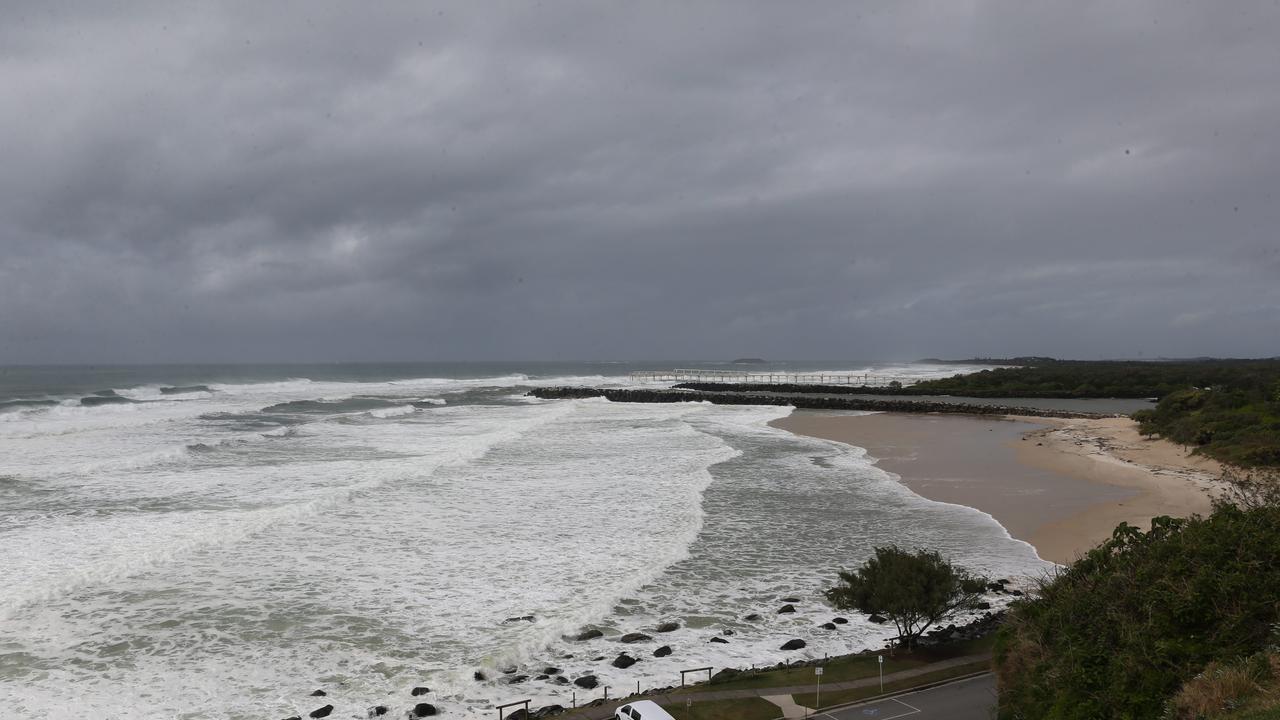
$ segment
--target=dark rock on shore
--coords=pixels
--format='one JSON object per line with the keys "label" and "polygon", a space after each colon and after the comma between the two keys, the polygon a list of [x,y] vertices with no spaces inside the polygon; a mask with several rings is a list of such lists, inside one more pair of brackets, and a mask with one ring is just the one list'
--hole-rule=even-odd
{"label": "dark rock on shore", "polygon": [[487,678],[484,672],[478,670],[473,673],[473,679],[477,681],[485,681]]}
{"label": "dark rock on shore", "polygon": [[790,604],[786,604],[777,611],[777,614],[787,614],[796,612],[794,606]]}
{"label": "dark rock on shore", "polygon": [[509,684],[518,684],[526,682],[529,678],[528,675],[520,674],[522,675],[515,675],[508,678],[506,682]]}
{"label": "dark rock on shore", "polygon": [[321,689],[317,689],[310,694],[310,696],[315,697],[323,697],[327,695],[326,691]]}
{"label": "dark rock on shore", "polygon": [[423,686],[416,686],[411,691],[411,696],[417,697],[423,695],[430,693],[430,688]]}
{"label": "dark rock on shore", "polygon": [[790,650],[795,650],[804,648],[806,646],[806,642],[801,639],[792,639],[783,644],[780,649],[785,651]]}
{"label": "dark rock on shore", "polygon": [[642,633],[635,632],[633,633],[627,633],[620,638],[620,642],[628,644],[647,641],[652,639],[652,637]]}
{"label": "dark rock on shore", "polygon": [[518,668],[514,666],[509,666],[502,669],[501,672],[508,675],[513,674],[517,672]]}
{"label": "dark rock on shore", "polygon": [[652,653],[656,657],[665,657],[671,655],[673,651],[670,646],[665,645],[658,648]]}
{"label": "dark rock on shore", "polygon": [[821,624],[820,628],[828,630],[837,630],[837,625],[832,622]]}
{"label": "dark rock on shore", "polygon": [[665,622],[658,625],[656,629],[657,632],[662,633],[672,632],[680,628],[680,624],[677,622]]}
{"label": "dark rock on shore", "polygon": [[873,614],[867,619],[871,622],[879,624],[883,624],[888,622],[888,618],[882,616],[877,614]]}
{"label": "dark rock on shore", "polygon": [[603,637],[604,633],[597,629],[589,629],[578,634],[574,639],[578,641],[584,641],[593,639]]}
{"label": "dark rock on shore", "polygon": [[429,703],[418,703],[412,710],[412,717],[417,718],[433,716],[437,715],[438,711],[436,707]]}
{"label": "dark rock on shore", "polygon": [[594,675],[587,675],[582,677],[578,678],[573,681],[574,685],[586,689],[595,689],[598,685],[598,678]]}
{"label": "dark rock on shore", "polygon": [[309,718],[324,718],[331,714],[334,708],[334,705],[326,705],[309,713]]}
{"label": "dark rock on shore", "polygon": [[847,618],[841,617],[833,618],[832,622],[836,624],[846,624],[849,622]]}
{"label": "dark rock on shore", "polygon": [[744,616],[744,620],[749,622],[758,621],[762,619],[761,615],[754,613]]}
{"label": "dark rock on shore", "polygon": [[531,615],[524,615],[526,616],[509,617],[503,620],[503,624],[509,624],[519,622],[535,622],[536,620],[535,616]]}
{"label": "dark rock on shore", "polygon": [[547,666],[541,671],[547,675],[558,675],[562,673],[562,670],[556,667],[552,666]]}
{"label": "dark rock on shore", "polygon": [[710,639],[710,643],[728,644],[729,641],[721,637],[716,636]]}
{"label": "dark rock on shore", "polygon": [[731,628],[727,628],[723,630],[722,635],[727,636],[732,636],[737,633]]}
{"label": "dark rock on shore", "polygon": [[367,712],[367,717],[371,718],[386,715],[389,709],[385,706],[374,706],[376,707],[369,708]]}
{"label": "dark rock on shore", "polygon": [[614,668],[625,669],[635,664],[638,660],[625,653],[621,654],[611,663]]}
{"label": "dark rock on shore", "polygon": [[570,680],[562,675],[558,675],[554,677],[554,681],[558,684],[569,684]]}

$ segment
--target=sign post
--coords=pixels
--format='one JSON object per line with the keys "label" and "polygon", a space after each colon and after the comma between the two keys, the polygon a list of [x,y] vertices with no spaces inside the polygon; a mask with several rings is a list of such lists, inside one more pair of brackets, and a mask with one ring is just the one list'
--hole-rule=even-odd
{"label": "sign post", "polygon": [[821,707],[820,699],[821,677],[823,674],[823,666],[816,666],[815,669],[816,682],[815,703],[815,710]]}
{"label": "sign post", "polygon": [[880,680],[880,691],[882,695],[884,691],[883,673],[883,669],[884,659],[882,655],[878,655],[879,674]]}

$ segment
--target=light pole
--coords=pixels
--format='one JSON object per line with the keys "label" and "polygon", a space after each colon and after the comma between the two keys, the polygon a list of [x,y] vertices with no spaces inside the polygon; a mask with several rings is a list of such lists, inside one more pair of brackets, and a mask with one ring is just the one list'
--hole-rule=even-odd
{"label": "light pole", "polygon": [[878,660],[880,683],[880,691],[882,695],[884,693],[883,670],[884,659],[882,655],[877,655]]}
{"label": "light pole", "polygon": [[815,710],[820,709],[821,706],[820,699],[821,676],[823,675],[823,666],[816,666],[815,669],[816,682],[815,703]]}

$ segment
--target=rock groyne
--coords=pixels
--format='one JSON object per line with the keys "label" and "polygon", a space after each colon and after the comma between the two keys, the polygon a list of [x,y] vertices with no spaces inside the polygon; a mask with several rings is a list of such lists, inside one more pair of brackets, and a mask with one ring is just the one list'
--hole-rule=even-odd
{"label": "rock groyne", "polygon": [[1067,418],[1090,418],[1113,417],[1108,413],[1077,412],[1025,407],[954,402],[908,400],[900,398],[877,399],[850,397],[827,397],[804,393],[710,392],[701,390],[608,388],[560,386],[556,387],[536,388],[528,392],[529,396],[545,399],[575,399],[602,397],[614,402],[649,403],[702,402],[731,405],[787,405],[802,409],[871,411],[921,413],[942,413],[996,416],[1015,415]]}

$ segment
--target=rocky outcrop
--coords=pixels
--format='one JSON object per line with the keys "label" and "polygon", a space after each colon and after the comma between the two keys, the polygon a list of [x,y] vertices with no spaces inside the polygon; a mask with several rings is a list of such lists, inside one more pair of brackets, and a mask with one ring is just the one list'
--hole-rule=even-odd
{"label": "rocky outcrop", "polygon": [[614,668],[624,669],[629,668],[637,662],[635,658],[625,653],[621,653],[611,664]]}
{"label": "rocky outcrop", "polygon": [[578,641],[585,641],[601,637],[603,637],[603,632],[594,628],[583,631],[573,638]]}
{"label": "rocky outcrop", "polygon": [[428,717],[437,715],[438,711],[436,707],[429,703],[420,703],[415,705],[411,712],[411,717],[415,718]]}
{"label": "rocky outcrop", "polygon": [[672,632],[680,628],[680,624],[677,622],[665,622],[658,625],[656,629],[657,632],[662,633]]}
{"label": "rocky outcrop", "polygon": [[625,634],[620,638],[620,642],[628,644],[647,641],[652,639],[652,637],[642,633],[635,632]]}
{"label": "rocky outcrop", "polygon": [[658,648],[653,652],[653,657],[665,657],[671,655],[673,651],[671,647],[665,645]]}
{"label": "rocky outcrop", "polygon": [[786,604],[780,608],[777,612],[777,614],[786,614],[795,613],[795,607],[790,604]]}
{"label": "rocky outcrop", "polygon": [[582,677],[576,678],[573,682],[573,684],[581,688],[588,689],[594,689],[599,685],[598,678],[594,675],[587,675]]}
{"label": "rocky outcrop", "polygon": [[710,643],[724,644],[728,644],[729,641],[721,637],[716,636],[710,639]]}
{"label": "rocky outcrop", "polygon": [[779,391],[776,386],[769,386],[769,391],[753,392],[713,392],[696,390],[575,387],[562,386],[531,389],[527,395],[544,399],[577,399],[595,397],[603,397],[613,402],[665,403],[686,402],[706,402],[729,405],[782,405],[805,409],[853,410],[917,413],[941,413],[983,415],[1015,415],[1068,418],[1090,418],[1111,417],[1113,414],[1062,411],[1028,407],[942,401],[868,398]]}
{"label": "rocky outcrop", "polygon": [[309,717],[314,719],[319,718],[324,718],[330,715],[334,709],[334,705],[326,705],[309,713]]}
{"label": "rocky outcrop", "polygon": [[780,649],[785,651],[801,649],[807,646],[804,640],[796,638],[788,641],[782,645]]}
{"label": "rocky outcrop", "polygon": [[847,618],[841,617],[833,618],[832,622],[839,625],[842,624],[846,624],[849,622]]}
{"label": "rocky outcrop", "polygon": [[411,696],[415,697],[423,695],[430,693],[430,688],[423,686],[416,686],[411,691]]}

